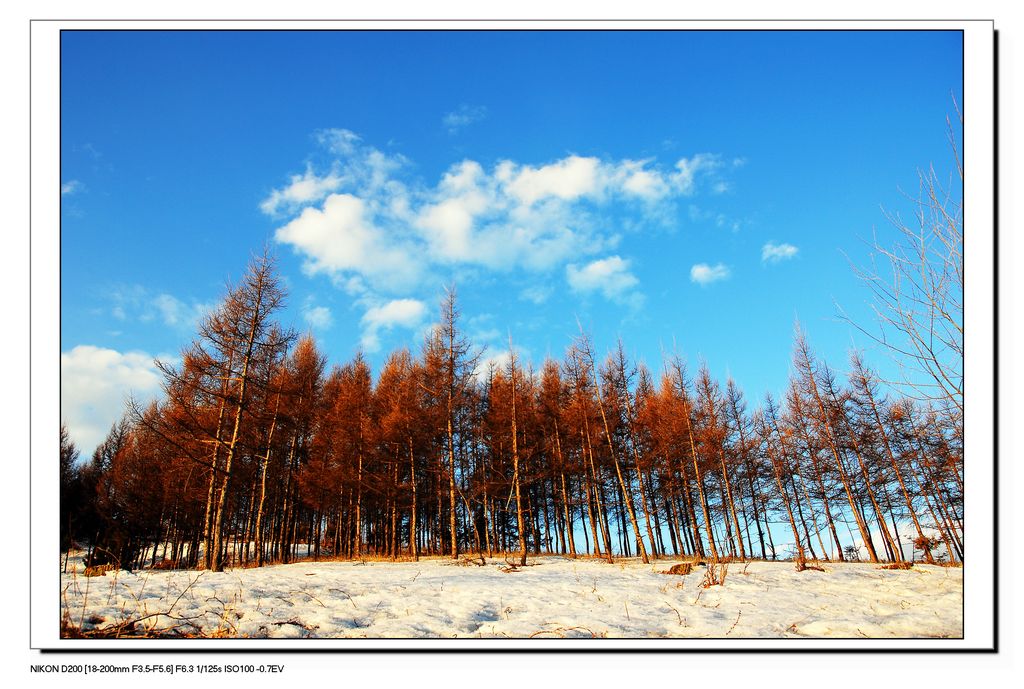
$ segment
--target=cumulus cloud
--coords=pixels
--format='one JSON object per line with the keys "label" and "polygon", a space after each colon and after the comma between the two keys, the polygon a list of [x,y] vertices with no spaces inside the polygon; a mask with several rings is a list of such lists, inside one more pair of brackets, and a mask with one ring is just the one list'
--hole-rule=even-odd
{"label": "cumulus cloud", "polygon": [[463,104],[456,110],[445,114],[442,119],[442,123],[450,134],[455,134],[463,128],[469,125],[482,120],[486,117],[487,111],[486,107]]}
{"label": "cumulus cloud", "polygon": [[730,276],[730,271],[728,267],[721,263],[711,266],[707,264],[701,263],[692,266],[690,272],[691,281],[704,286],[714,282],[726,279]]}
{"label": "cumulus cloud", "polygon": [[389,240],[387,231],[375,225],[369,216],[370,212],[364,200],[349,194],[331,194],[320,208],[306,208],[301,215],[276,231],[275,236],[277,241],[291,245],[306,256],[305,269],[310,274],[320,273],[339,274],[351,271],[373,279],[378,279],[398,285],[412,282],[419,270],[412,250]]}
{"label": "cumulus cloud", "polygon": [[282,211],[290,211],[321,200],[341,186],[343,179],[335,172],[329,172],[321,177],[314,173],[311,167],[307,167],[304,174],[291,176],[288,186],[273,190],[267,198],[260,204],[260,208],[265,214],[276,215]]}
{"label": "cumulus cloud", "polygon": [[575,264],[569,264],[566,268],[566,278],[573,291],[580,293],[588,293],[598,291],[610,300],[623,301],[640,282],[631,272],[629,262],[616,255],[603,259],[596,260],[580,267]]}
{"label": "cumulus cloud", "polygon": [[667,178],[657,170],[649,167],[652,161],[638,161],[626,160],[621,162],[615,172],[624,194],[631,195],[650,201],[654,201],[663,198],[671,192],[671,185],[670,178]]}
{"label": "cumulus cloud", "polygon": [[790,259],[796,256],[799,250],[796,246],[787,243],[777,244],[768,241],[762,248],[762,253],[761,260],[765,263],[777,263],[781,261]]}
{"label": "cumulus cloud", "polygon": [[433,186],[405,181],[406,159],[379,151],[346,129],[318,131],[316,141],[335,157],[328,172],[319,174],[310,167],[285,188],[276,190],[262,204],[264,211],[288,213],[292,218],[276,231],[276,238],[304,256],[308,273],[324,272],[343,281],[359,275],[377,290],[402,292],[433,266],[483,267],[501,271],[520,269],[542,272],[564,264],[571,258],[608,250],[617,241],[604,208],[613,202],[641,202],[634,215],[654,221],[665,214],[654,206],[692,193],[697,179],[720,166],[717,156],[702,154],[678,160],[672,168],[657,165],[656,160],[605,160],[572,154],[538,166],[503,159],[489,169],[470,159],[453,164]]}
{"label": "cumulus cloud", "polygon": [[415,299],[406,298],[393,300],[382,304],[370,307],[363,316],[361,321],[363,328],[362,345],[368,352],[377,352],[380,348],[379,334],[383,331],[389,331],[396,327],[414,329],[422,323],[427,313],[427,307],[423,302]]}
{"label": "cumulus cloud", "polygon": [[120,418],[125,409],[125,402],[131,394],[142,403],[155,397],[159,391],[162,379],[151,355],[138,351],[124,352],[87,345],[78,345],[68,352],[61,352],[61,416],[84,457],[90,456],[93,450],[105,437],[111,425]]}
{"label": "cumulus cloud", "polygon": [[[705,181],[714,182],[723,166],[718,156],[704,153],[662,164],[655,159],[610,159],[572,154],[534,165],[505,158],[487,166],[469,158],[452,164],[437,180],[424,180],[413,175],[414,166],[402,156],[380,151],[347,129],[319,130],[313,137],[330,159],[324,169],[308,167],[285,187],[276,190],[262,203],[264,211],[283,215],[274,237],[302,257],[305,273],[327,275],[335,284],[358,296],[365,308],[377,307],[385,299],[409,295],[429,278],[480,268],[499,273],[522,271],[539,276],[574,265],[571,274],[579,292],[598,291],[618,301],[636,300],[636,281],[623,258],[615,257],[621,264],[586,263],[617,249],[624,235],[675,218],[674,203],[692,195]],[[585,288],[590,272],[619,268],[596,289]],[[547,296],[536,289],[523,297],[539,303]],[[380,329],[367,329],[368,344],[372,345]],[[466,114],[459,110],[451,122],[457,125]]]}
{"label": "cumulus cloud", "polygon": [[473,241],[473,226],[482,215],[497,204],[493,187],[489,185],[482,168],[477,162],[466,160],[452,167],[442,178],[431,200],[420,208],[416,223],[435,258],[445,262],[473,262],[479,258],[484,245]]}
{"label": "cumulus cloud", "polygon": [[517,169],[514,164],[506,162],[498,171],[499,179],[507,182],[508,191],[524,205],[529,206],[542,199],[550,197],[571,201],[583,196],[595,194],[598,190],[598,173],[600,161],[596,158],[571,155],[557,162],[536,168],[527,166]]}

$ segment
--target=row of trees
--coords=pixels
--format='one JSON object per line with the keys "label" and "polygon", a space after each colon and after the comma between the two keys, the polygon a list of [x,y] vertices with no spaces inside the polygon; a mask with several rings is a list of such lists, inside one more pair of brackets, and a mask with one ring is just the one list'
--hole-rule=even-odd
{"label": "row of trees", "polygon": [[814,354],[803,333],[796,332],[790,384],[782,400],[766,396],[752,412],[735,381],[718,382],[703,363],[693,374],[679,357],[670,357],[656,374],[626,356],[622,344],[600,361],[585,334],[576,339],[561,361],[546,360],[539,370],[519,360],[510,340],[506,365],[485,367],[461,331],[454,289],[442,301],[440,322],[417,352],[392,352],[376,380],[362,355],[330,370],[312,335],[297,337],[274,320],[285,294],[266,254],[252,261],[244,278],[206,319],[177,367],[162,365],[164,395],[149,406],[132,405],[87,463],[75,463],[77,451],[61,429],[61,540],[89,543],[91,562],[133,567],[156,563],[221,570],[227,563],[259,565],[302,557],[418,557],[422,554],[515,553],[523,563],[528,553],[655,557],[695,553],[709,559],[759,557],[906,559],[963,559],[963,406],[885,394],[877,376],[856,353],[843,380]]}

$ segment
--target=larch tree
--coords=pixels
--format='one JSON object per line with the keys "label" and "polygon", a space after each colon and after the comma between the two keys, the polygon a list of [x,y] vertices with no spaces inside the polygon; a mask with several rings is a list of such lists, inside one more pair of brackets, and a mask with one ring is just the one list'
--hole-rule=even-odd
{"label": "larch tree", "polygon": [[[605,407],[605,397],[602,393],[602,382],[599,378],[593,356],[589,337],[582,335],[578,339],[580,352],[594,377],[594,390],[597,397],[597,405],[600,415],[607,445],[614,469],[621,495],[626,507],[638,549],[642,559],[646,565],[649,561],[649,557],[638,524],[631,487],[627,484],[628,473],[624,472],[614,440],[608,414]],[[609,372],[615,369],[613,363],[609,368]]]}
{"label": "larch tree", "polygon": [[[223,570],[223,534],[232,473],[242,445],[252,394],[266,389],[267,381],[257,380],[257,358],[274,358],[288,345],[292,335],[274,327],[273,314],[283,306],[285,295],[275,271],[273,258],[265,252],[252,259],[238,285],[230,286],[222,303],[202,320],[197,338],[183,355],[183,365],[179,368],[163,365],[166,392],[191,411],[192,419],[197,422],[203,410],[188,402],[201,402],[203,398],[216,400],[217,419],[214,431],[198,423],[183,429],[194,434],[213,448],[210,464],[211,476],[206,542],[207,566],[213,571]],[[157,424],[147,424],[150,429],[160,428]]]}
{"label": "larch tree", "polygon": [[284,369],[285,382],[284,387],[288,399],[287,410],[282,419],[286,428],[287,447],[282,452],[284,460],[283,481],[277,519],[276,551],[283,563],[291,560],[299,518],[303,504],[308,504],[313,497],[300,491],[300,480],[311,457],[323,458],[313,453],[318,423],[326,406],[323,394],[326,359],[311,336],[299,339],[285,362]]}
{"label": "larch tree", "polygon": [[872,371],[865,365],[859,352],[852,352],[851,357],[850,381],[853,389],[852,400],[860,413],[862,425],[870,428],[876,440],[880,444],[897,480],[901,494],[917,535],[917,542],[921,544],[926,561],[930,564],[934,563],[928,539],[925,535],[908,487],[908,481],[900,467],[882,416],[882,409],[888,406],[885,400],[879,400],[877,381]]}
{"label": "larch tree", "polygon": [[408,476],[408,480],[396,481],[397,486],[406,497],[409,519],[408,526],[408,550],[414,561],[419,560],[418,534],[418,510],[419,482],[422,471],[418,466],[417,454],[422,452],[424,434],[421,425],[422,418],[418,411],[419,394],[416,384],[416,367],[407,349],[402,349],[390,355],[382,368],[376,391],[377,403],[380,409],[380,441],[383,451],[389,454],[393,451],[400,477]]}
{"label": "larch tree", "polygon": [[562,380],[558,364],[550,358],[545,361],[541,371],[540,388],[538,395],[538,414],[547,440],[546,444],[551,458],[552,479],[560,499],[566,542],[565,549],[573,559],[577,556],[574,532],[573,500],[570,496],[573,471],[562,448],[566,427],[563,417],[568,391]]}
{"label": "larch tree", "polygon": [[74,493],[78,483],[79,475],[77,464],[80,453],[77,447],[70,437],[66,426],[63,422],[60,427],[59,485],[60,529],[60,547],[62,551],[68,551],[71,547],[74,535],[73,524],[75,515],[76,497]]}
{"label": "larch tree", "polygon": [[440,362],[439,378],[433,381],[432,393],[443,400],[445,413],[446,462],[442,462],[442,472],[448,488],[449,545],[451,558],[457,559],[459,550],[457,503],[456,498],[457,443],[462,440],[457,432],[458,418],[470,400],[470,390],[479,357],[473,350],[470,342],[460,331],[458,323],[460,315],[457,304],[456,291],[453,285],[447,289],[441,304],[440,325],[436,333],[436,345],[439,349]]}
{"label": "larch tree", "polygon": [[697,442],[697,435],[694,428],[695,422],[695,406],[692,401],[689,391],[689,384],[687,380],[685,366],[680,356],[673,356],[669,365],[671,372],[674,393],[680,403],[678,413],[683,422],[685,433],[684,443],[694,470],[694,479],[698,492],[699,500],[702,511],[712,561],[717,562],[719,555],[714,536],[711,513],[704,481],[704,472],[698,457]]}
{"label": "larch tree", "polygon": [[718,384],[712,377],[706,363],[702,362],[696,381],[697,402],[704,421],[703,433],[705,441],[713,456],[717,457],[723,495],[723,517],[726,527],[726,535],[734,556],[738,545],[738,554],[741,559],[746,559],[745,550],[733,493],[733,469],[727,463],[725,443],[727,432],[725,421],[725,402]]}

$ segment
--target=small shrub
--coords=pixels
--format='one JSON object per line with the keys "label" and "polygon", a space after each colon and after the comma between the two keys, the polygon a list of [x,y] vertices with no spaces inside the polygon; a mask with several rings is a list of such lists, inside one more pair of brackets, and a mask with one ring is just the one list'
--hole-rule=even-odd
{"label": "small shrub", "polygon": [[915,549],[930,555],[942,542],[937,538],[930,537],[925,535],[921,535],[914,539],[913,544]]}
{"label": "small shrub", "polygon": [[723,585],[728,572],[728,563],[717,564],[712,563],[707,566],[707,569],[701,583],[701,587],[706,589],[716,585]]}
{"label": "small shrub", "polygon": [[807,564],[806,558],[802,557],[798,557],[796,560],[796,572],[802,572],[808,570],[818,571],[823,572],[825,571],[822,567],[814,565]]}

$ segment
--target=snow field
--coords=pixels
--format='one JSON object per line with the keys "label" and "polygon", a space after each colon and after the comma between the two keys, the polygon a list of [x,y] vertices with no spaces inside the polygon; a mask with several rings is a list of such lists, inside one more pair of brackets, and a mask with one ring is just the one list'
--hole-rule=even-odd
{"label": "snow field", "polygon": [[796,572],[793,562],[731,562],[723,585],[701,588],[707,567],[698,566],[687,576],[662,574],[680,560],[662,560],[646,565],[633,558],[614,562],[548,556],[529,559],[529,565],[511,572],[503,559],[489,559],[484,566],[437,557],[414,562],[306,562],[221,572],[197,571],[113,571],[97,577],[85,577],[78,571],[62,575],[62,612],[85,631],[137,620],[136,630],[236,638],[645,638],[674,637],[743,638],[827,637],[834,638],[960,638],[963,634],[963,569],[918,565],[909,570],[884,570],[868,563],[825,563],[822,571]]}

